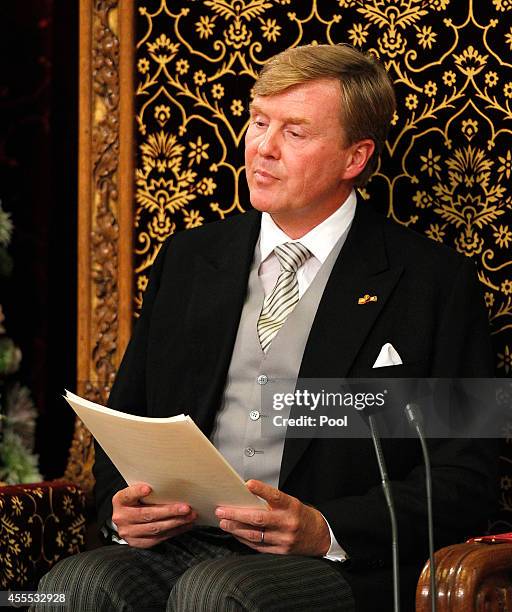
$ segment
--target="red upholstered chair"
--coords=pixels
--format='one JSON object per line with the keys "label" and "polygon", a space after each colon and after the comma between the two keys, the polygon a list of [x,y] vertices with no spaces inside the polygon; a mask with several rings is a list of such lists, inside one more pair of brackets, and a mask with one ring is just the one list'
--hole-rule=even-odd
{"label": "red upholstered chair", "polygon": [[5,486],[0,488],[0,590],[34,590],[41,577],[59,560],[85,549],[85,497],[83,491],[77,486],[65,480]]}

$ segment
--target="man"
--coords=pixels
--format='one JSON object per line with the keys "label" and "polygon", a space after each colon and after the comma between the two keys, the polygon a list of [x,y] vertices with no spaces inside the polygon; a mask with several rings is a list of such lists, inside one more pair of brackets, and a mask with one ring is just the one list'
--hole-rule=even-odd
{"label": "man", "polygon": [[[57,565],[41,583],[45,591],[65,591],[74,610],[289,610],[391,610],[390,525],[370,440],[262,438],[262,410],[259,401],[261,386],[271,378],[491,376],[491,355],[484,311],[471,265],[459,255],[381,218],[356,199],[354,187],[365,183],[376,168],[395,106],[393,89],[381,64],[345,45],[296,47],[278,55],[265,66],[255,88],[246,140],[246,171],[253,212],[175,236],[165,243],[155,263],[142,311],[110,397],[112,408],[153,417],[188,413],[245,479],[250,490],[267,501],[269,511],[218,508],[219,529],[198,529],[194,509],[183,503],[144,505],[151,488],[145,484],[128,486],[98,446],[96,468],[99,523],[111,527],[113,539],[127,543],[83,554]],[[482,445],[454,441],[431,443],[438,547],[474,530],[485,516],[491,496],[489,451]],[[405,610],[414,609],[410,595],[427,554],[423,472],[416,442],[387,440],[384,449],[393,486],[399,523]]]}

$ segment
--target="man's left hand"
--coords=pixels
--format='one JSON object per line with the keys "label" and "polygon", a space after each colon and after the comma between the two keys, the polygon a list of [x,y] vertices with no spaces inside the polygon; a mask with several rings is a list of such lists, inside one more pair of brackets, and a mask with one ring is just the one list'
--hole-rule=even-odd
{"label": "man's left hand", "polygon": [[270,510],[246,509],[227,507],[218,507],[215,514],[220,520],[219,527],[231,534],[242,543],[260,552],[279,554],[292,554],[312,556],[324,556],[328,551],[331,543],[329,529],[325,520],[319,511],[302,503],[296,498],[288,495],[277,489],[257,480],[250,480],[245,484],[252,493],[264,499],[269,504]]}

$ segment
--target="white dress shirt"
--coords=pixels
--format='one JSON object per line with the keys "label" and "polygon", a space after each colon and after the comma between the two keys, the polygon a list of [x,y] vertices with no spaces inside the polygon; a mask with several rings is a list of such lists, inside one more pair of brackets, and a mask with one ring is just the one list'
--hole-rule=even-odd
{"label": "white dress shirt", "polygon": [[299,299],[303,295],[315,277],[318,271],[343,233],[350,227],[354,217],[356,205],[356,196],[353,190],[345,202],[330,216],[299,239],[293,240],[282,231],[276,224],[269,213],[262,213],[259,246],[261,254],[261,261],[259,273],[265,296],[271,293],[280,272],[280,263],[274,252],[275,247],[288,242],[299,242],[309,249],[312,255],[297,271],[297,279],[299,287]]}
{"label": "white dress shirt", "polygon": [[[262,213],[259,245],[261,256],[261,262],[259,270],[259,276],[262,284],[265,297],[271,293],[275,285],[280,272],[280,263],[274,252],[275,247],[287,242],[299,242],[310,250],[312,256],[297,270],[297,279],[299,291],[299,300],[306,291],[314,279],[321,266],[327,258],[339,239],[349,228],[354,218],[357,199],[353,189],[345,202],[330,216],[298,240],[292,239],[276,225],[269,213]],[[331,544],[325,558],[335,561],[344,561],[349,557],[337,541],[329,524],[324,516],[329,529]]]}

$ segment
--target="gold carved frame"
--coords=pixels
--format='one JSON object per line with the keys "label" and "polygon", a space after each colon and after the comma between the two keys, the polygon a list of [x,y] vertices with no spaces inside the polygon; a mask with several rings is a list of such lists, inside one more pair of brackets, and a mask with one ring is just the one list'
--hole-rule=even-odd
{"label": "gold carved frame", "polygon": [[[133,0],[80,0],[79,101],[79,156],[78,271],[78,348],[77,393],[94,401],[105,402],[130,335],[132,322],[132,229],[134,180],[133,95],[134,13]],[[91,491],[93,483],[92,470],[94,455],[90,434],[77,419],[65,477]]]}

